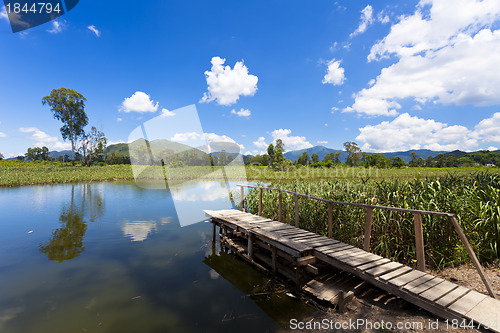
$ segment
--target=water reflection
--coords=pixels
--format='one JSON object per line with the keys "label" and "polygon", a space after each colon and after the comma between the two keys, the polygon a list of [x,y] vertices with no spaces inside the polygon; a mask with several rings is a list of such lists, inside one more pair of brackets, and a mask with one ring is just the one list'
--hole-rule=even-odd
{"label": "water reflection", "polygon": [[132,241],[137,242],[146,240],[149,234],[156,230],[156,221],[126,221],[122,227],[122,230],[125,236],[130,238]]}
{"label": "water reflection", "polygon": [[62,207],[59,219],[63,226],[53,231],[51,239],[46,244],[40,244],[39,249],[40,252],[46,254],[49,260],[61,262],[72,259],[78,256],[85,250],[84,243],[84,237],[87,230],[87,222],[83,219],[88,218],[92,223],[104,213],[104,200],[101,192],[93,189],[91,184],[77,185],[73,184],[71,188],[71,197],[70,202]]}

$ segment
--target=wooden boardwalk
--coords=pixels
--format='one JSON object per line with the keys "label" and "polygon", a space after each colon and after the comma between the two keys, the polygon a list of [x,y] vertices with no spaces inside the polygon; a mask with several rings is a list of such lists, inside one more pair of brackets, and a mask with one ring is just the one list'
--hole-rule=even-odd
{"label": "wooden boardwalk", "polygon": [[[314,263],[318,261],[355,275],[373,285],[420,307],[442,318],[451,320],[455,319],[473,321],[495,332],[500,332],[500,301],[485,295],[423,272],[330,238],[300,229],[284,223],[236,210],[235,209],[217,211],[205,210],[205,214],[210,217],[214,227],[214,236],[216,225],[220,226],[220,232],[224,235],[230,234],[245,241],[246,257],[252,262],[256,248],[268,254],[268,259],[260,257],[274,273],[279,272],[283,263],[290,263],[295,273],[295,280],[300,288],[304,284],[303,277],[304,270],[318,274]],[[328,288],[323,287],[323,292],[328,293]]]}

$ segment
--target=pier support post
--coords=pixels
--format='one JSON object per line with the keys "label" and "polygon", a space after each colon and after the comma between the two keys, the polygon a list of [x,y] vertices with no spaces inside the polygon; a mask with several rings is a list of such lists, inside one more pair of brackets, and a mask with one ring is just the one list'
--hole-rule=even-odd
{"label": "pier support post", "polygon": [[277,250],[275,246],[273,246],[271,247],[272,257],[272,268],[273,274],[276,274],[277,272]]}
{"label": "pier support post", "polygon": [[240,201],[241,211],[245,212],[243,211],[245,211],[244,204],[244,188],[243,186],[239,187],[241,188],[241,193],[240,191],[241,199]]}
{"label": "pier support post", "polygon": [[278,199],[278,220],[279,222],[283,222],[282,215],[282,192],[283,191],[279,190]]}
{"label": "pier support post", "polygon": [[261,216],[262,216],[262,203],[263,189],[261,188],[259,188],[259,194],[258,211],[258,215]]}
{"label": "pier support post", "polygon": [[299,228],[299,204],[298,195],[299,194],[295,193],[295,227]]}
{"label": "pier support post", "polygon": [[364,241],[363,250],[368,251],[369,253],[370,249],[371,231],[373,215],[373,208],[370,207],[366,208],[366,215],[365,226]]}
{"label": "pier support post", "polygon": [[248,254],[251,259],[253,258],[253,245],[252,234],[250,231],[247,236],[248,240],[248,243],[247,248]]}
{"label": "pier support post", "polygon": [[417,269],[421,271],[425,272],[425,259],[424,244],[423,235],[422,218],[421,214],[417,213],[414,213],[414,217],[415,239],[416,247],[417,265]]}
{"label": "pier support post", "polygon": [[332,231],[333,225],[332,227],[333,221],[333,204],[332,202],[328,202],[328,238],[332,238],[332,237],[333,229]]}

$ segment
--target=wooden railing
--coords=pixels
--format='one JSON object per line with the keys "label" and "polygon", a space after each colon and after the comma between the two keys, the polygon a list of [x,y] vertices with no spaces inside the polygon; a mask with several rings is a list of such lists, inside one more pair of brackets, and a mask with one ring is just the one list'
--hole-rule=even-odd
{"label": "wooden railing", "polygon": [[453,225],[468,253],[483,282],[491,297],[497,298],[490,284],[485,275],[484,271],[460,225],[454,213],[452,213],[418,210],[376,205],[365,204],[335,201],[316,197],[291,191],[282,189],[248,185],[238,185],[241,189],[240,203],[242,212],[244,209],[244,188],[253,188],[259,190],[258,201],[258,215],[261,216],[263,209],[262,204],[263,190],[278,191],[278,221],[283,222],[282,201],[282,193],[293,195],[295,202],[295,227],[299,228],[299,197],[320,201],[328,203],[328,237],[332,238],[333,222],[333,205],[341,205],[358,207],[366,210],[364,238],[363,241],[363,250],[370,252],[370,247],[371,231],[374,209],[412,213],[414,217],[415,243],[417,262],[417,269],[421,271],[425,271],[425,257],[423,233],[422,220],[422,215],[430,215],[446,217]]}

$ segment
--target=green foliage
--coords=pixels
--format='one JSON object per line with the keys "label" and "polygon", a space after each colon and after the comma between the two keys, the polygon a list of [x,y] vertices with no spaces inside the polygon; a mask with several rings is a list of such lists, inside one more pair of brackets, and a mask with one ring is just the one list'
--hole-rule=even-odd
{"label": "green foliage", "polygon": [[90,166],[93,160],[102,160],[104,151],[106,147],[107,140],[103,132],[98,130],[97,128],[93,126],[88,134],[85,134],[83,139],[81,142],[81,148],[83,155],[83,163],[88,166]]}
{"label": "green foliage", "polygon": [[84,128],[88,123],[88,119],[84,109],[86,100],[84,96],[74,90],[65,88],[61,88],[57,89],[53,89],[50,95],[42,98],[42,105],[50,105],[54,118],[61,121],[63,125],[60,130],[64,140],[70,139],[72,148],[72,160],[74,165],[75,158],[74,154],[77,141],[84,136]]}
{"label": "green foliage", "polygon": [[295,163],[296,165],[300,165],[305,166],[311,164],[311,160],[309,155],[308,153],[304,151],[302,155],[298,157],[297,161]]}
{"label": "green foliage", "polygon": [[362,156],[362,152],[355,142],[344,142],[344,147],[348,155],[347,159],[346,160],[346,164],[350,166],[357,166],[360,161]]}
{"label": "green foliage", "polygon": [[334,152],[330,152],[326,154],[325,155],[322,162],[328,163],[328,161],[330,161],[334,164],[341,164],[340,157],[341,152],[337,152],[333,153]]}
{"label": "green foliage", "polygon": [[[465,176],[447,175],[443,177],[414,178],[406,180],[394,179],[367,182],[359,179],[304,182],[293,181],[267,184],[268,187],[280,188],[336,201],[351,202],[424,210],[455,213],[479,259],[486,264],[500,259],[500,176],[488,173],[473,173]],[[371,247],[373,252],[411,266],[416,256],[413,219],[413,214],[374,209]],[[427,264],[434,267],[439,268],[449,265],[458,265],[469,261],[468,255],[450,221],[443,217],[423,215],[423,225]],[[362,248],[364,228],[365,209],[341,205],[334,205],[333,216],[333,238]],[[327,236],[328,204],[319,201],[300,198],[299,222],[300,227]],[[277,219],[278,192],[274,191],[263,191],[263,215],[269,218]],[[294,195],[283,194],[283,209],[285,221],[294,225]],[[245,205],[254,214],[258,208],[258,191],[253,190],[246,196]]]}
{"label": "green foliage", "polygon": [[393,168],[401,168],[407,165],[405,163],[400,157],[392,157],[394,158],[390,158],[388,162],[388,165]]}
{"label": "green foliage", "polygon": [[50,160],[49,153],[49,149],[45,146],[41,148],[39,147],[32,148],[28,148],[27,153],[25,153],[25,160],[30,161],[45,161]]}

